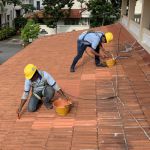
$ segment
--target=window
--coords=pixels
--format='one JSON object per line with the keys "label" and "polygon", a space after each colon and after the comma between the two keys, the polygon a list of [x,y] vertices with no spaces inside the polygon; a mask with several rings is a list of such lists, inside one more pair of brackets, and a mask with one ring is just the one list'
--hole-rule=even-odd
{"label": "window", "polygon": [[8,23],[10,19],[10,15],[7,15],[7,21]]}
{"label": "window", "polygon": [[40,1],[37,1],[37,10],[40,10]]}

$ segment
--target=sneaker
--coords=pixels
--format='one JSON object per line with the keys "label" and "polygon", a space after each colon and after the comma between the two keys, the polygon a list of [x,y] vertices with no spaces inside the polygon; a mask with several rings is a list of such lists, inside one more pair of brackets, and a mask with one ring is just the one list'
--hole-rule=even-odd
{"label": "sneaker", "polygon": [[95,65],[98,67],[107,67],[107,65],[103,63],[99,63]]}
{"label": "sneaker", "polygon": [[72,66],[70,69],[70,72],[75,72],[75,70]]}

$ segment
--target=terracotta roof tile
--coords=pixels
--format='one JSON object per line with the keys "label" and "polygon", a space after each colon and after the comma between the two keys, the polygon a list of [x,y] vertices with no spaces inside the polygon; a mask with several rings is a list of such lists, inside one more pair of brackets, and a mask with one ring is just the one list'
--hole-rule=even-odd
{"label": "terracotta roof tile", "polygon": [[[0,149],[15,150],[25,149],[28,150],[40,150],[44,149],[55,150],[71,150],[99,149],[108,150],[112,149],[119,150],[127,149],[146,150],[150,150],[150,143],[148,139],[132,116],[133,115],[141,125],[147,133],[149,133],[150,113],[149,109],[150,99],[149,89],[150,69],[150,63],[149,54],[136,43],[136,45],[132,51],[128,53],[119,52],[119,55],[124,56],[129,56],[128,58],[118,59],[116,66],[109,68],[96,68],[94,64],[94,60],[90,58],[85,54],[78,64],[77,72],[73,73],[69,73],[69,68],[73,58],[76,53],[76,40],[81,31],[76,32],[64,33],[35,40],[32,44],[28,46],[6,62],[0,66],[0,76],[1,80],[0,89],[0,97],[1,101],[0,106]],[[24,81],[23,68],[28,63],[33,63],[39,68],[51,73],[58,82],[59,85],[68,93],[75,96],[83,97],[85,99],[76,98],[72,98],[74,105],[71,111],[67,116],[63,117],[57,115],[54,110],[48,110],[42,105],[37,112],[31,113],[27,112],[26,105],[24,108],[20,120],[17,119],[16,110],[20,102],[20,97],[22,93]],[[93,29],[95,30],[110,31],[114,33],[114,41],[109,45],[104,45],[108,50],[112,50],[115,55],[118,48],[118,33],[121,28],[121,34],[119,38],[120,46],[120,50],[124,50],[124,42],[133,42],[136,40],[119,24],[115,24],[113,25]],[[114,95],[114,88],[117,87],[120,100],[116,98],[112,99],[102,99],[100,98]],[[116,77],[118,75],[118,83],[116,87]]]}

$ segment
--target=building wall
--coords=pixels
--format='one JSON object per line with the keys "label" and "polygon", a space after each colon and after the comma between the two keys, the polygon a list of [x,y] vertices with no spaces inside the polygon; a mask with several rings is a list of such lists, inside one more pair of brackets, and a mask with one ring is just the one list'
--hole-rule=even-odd
{"label": "building wall", "polygon": [[[61,27],[60,32],[65,31],[70,31],[80,29],[89,28],[89,19],[88,21],[90,14],[91,13],[87,11],[83,11],[81,16],[83,21],[83,22],[82,26],[79,20],[79,25],[67,25],[69,26],[64,25],[64,23],[64,21],[60,21],[59,20],[58,25],[62,25],[64,26],[59,27],[60,29]],[[17,6],[15,7],[12,5],[6,5],[5,9],[7,10],[3,13],[0,13],[1,15],[1,22],[2,24],[9,23],[10,27],[11,25],[12,27],[14,18],[16,18],[16,11],[14,10],[20,10],[22,15],[24,12],[21,8],[21,6]],[[22,0],[22,3],[25,4],[33,4],[33,5],[37,10],[38,8],[37,4],[39,1],[40,7],[40,9],[43,9],[43,4],[42,6],[43,1],[41,0]],[[85,4],[82,4],[82,7],[81,4],[81,3],[76,0],[74,0],[74,4],[72,8],[73,9],[81,9],[81,7],[84,8],[86,7]],[[85,0],[87,1],[89,0]],[[66,6],[65,8],[67,8]],[[80,19],[79,17],[78,19]],[[65,26],[67,27],[64,27]]]}
{"label": "building wall", "polygon": [[4,24],[9,24],[9,26],[12,26],[13,24],[13,20],[15,16],[13,15],[15,15],[14,12],[14,7],[11,3],[11,5],[7,5],[7,3],[4,8],[4,9],[5,10],[0,12],[1,16],[1,26],[6,25]]}
{"label": "building wall", "polygon": [[[123,15],[121,19],[121,22],[124,27],[129,31],[142,46],[150,53],[150,43],[149,45],[150,37],[150,20],[149,15],[150,1],[148,0],[138,0],[135,6],[135,8],[133,8],[134,6],[134,4],[131,4],[130,9],[131,10],[135,9],[134,14],[130,13],[129,12],[128,16]],[[140,22],[135,22],[137,21],[130,16],[132,16],[138,13],[142,13],[141,14]],[[130,3],[135,3],[135,1],[134,0],[130,0]],[[127,6],[122,6],[122,8],[124,8]]]}
{"label": "building wall", "polygon": [[57,28],[57,33],[68,32],[82,30],[89,29],[89,26],[87,25],[82,26],[80,25],[58,25]]}
{"label": "building wall", "polygon": [[[40,2],[40,8],[43,9],[43,4],[42,6],[43,0],[22,0],[22,3],[27,4],[33,4],[36,9],[37,7],[37,2]],[[77,1],[79,0],[74,0],[74,4],[72,8],[73,9],[81,9],[81,7],[84,8],[86,7],[85,3],[82,4],[82,7],[81,4],[81,3]],[[64,9],[67,9],[69,7],[65,6]],[[85,2],[88,2],[88,0],[85,0]]]}
{"label": "building wall", "polygon": [[135,8],[135,14],[141,14],[142,8],[142,0],[137,0]]}
{"label": "building wall", "polygon": [[34,4],[33,2],[34,7],[38,10],[38,3],[40,3],[40,10],[44,8],[42,4],[44,2],[41,0],[34,0]]}
{"label": "building wall", "polygon": [[[74,0],[74,4],[72,8],[73,9],[81,9],[81,4],[82,3],[78,2],[78,0]],[[85,8],[86,6],[84,2],[82,5],[82,8]],[[85,0],[85,2],[88,2],[90,0]],[[67,6],[64,8],[67,9]]]}

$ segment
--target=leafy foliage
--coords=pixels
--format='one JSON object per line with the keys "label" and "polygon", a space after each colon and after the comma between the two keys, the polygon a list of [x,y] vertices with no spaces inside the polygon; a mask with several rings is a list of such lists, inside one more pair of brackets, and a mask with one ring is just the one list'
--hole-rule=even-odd
{"label": "leafy foliage", "polygon": [[15,31],[14,28],[12,28],[7,26],[0,29],[0,40],[3,40],[9,38],[11,36],[15,35]]}
{"label": "leafy foliage", "polygon": [[76,1],[80,2],[81,6],[81,10],[83,7],[83,3],[87,2],[84,0],[78,0]]}
{"label": "leafy foliage", "polygon": [[22,28],[26,25],[27,21],[27,19],[23,17],[20,16],[20,17],[15,18],[14,20],[14,24],[16,31],[20,30]]}
{"label": "leafy foliage", "polygon": [[21,31],[21,37],[23,40],[23,41],[28,43],[30,38],[31,40],[32,38],[32,40],[37,38],[40,30],[40,28],[39,24],[37,24],[32,20],[28,20],[27,24],[25,26]]}
{"label": "leafy foliage", "polygon": [[31,11],[35,10],[35,6],[34,8],[33,4],[22,4],[22,9],[26,10],[25,11],[26,14],[28,11]]}
{"label": "leafy foliage", "polygon": [[19,0],[6,0],[8,4],[14,4],[14,6],[22,4],[21,3],[21,1]]}
{"label": "leafy foliage", "polygon": [[[45,14],[44,12],[46,20],[45,23],[46,21],[47,25],[53,27],[54,29],[57,25],[58,20],[59,20],[65,16],[68,15],[70,10],[73,5],[73,0],[44,0],[43,3],[45,10]],[[63,11],[62,7],[63,9],[66,6],[69,8],[68,11],[69,12]]]}
{"label": "leafy foliage", "polygon": [[89,0],[89,2],[87,4],[88,10],[91,11],[91,26],[98,26],[110,24],[115,22],[120,16],[120,8],[121,2],[119,3],[117,3],[121,0],[117,1],[111,0],[112,1],[104,0]]}

